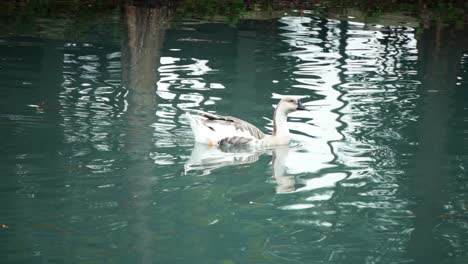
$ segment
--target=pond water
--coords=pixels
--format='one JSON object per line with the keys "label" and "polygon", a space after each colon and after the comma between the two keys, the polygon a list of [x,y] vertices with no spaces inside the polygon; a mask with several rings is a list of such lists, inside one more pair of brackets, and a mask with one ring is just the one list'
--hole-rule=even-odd
{"label": "pond water", "polygon": [[[466,35],[452,28],[431,28],[422,30],[401,26],[388,27],[310,17],[287,16],[268,21],[242,21],[236,26],[191,20],[173,20],[161,10],[127,8],[125,14],[93,22],[84,32],[64,18],[38,18],[34,28],[5,28],[0,38],[0,196],[0,254],[2,263],[423,263],[468,263],[468,59]],[[184,110],[197,109],[235,116],[254,124],[266,132],[271,132],[274,106],[283,95],[301,95],[310,111],[293,113],[289,120],[292,137],[290,146],[254,151],[225,152],[195,143]]]}

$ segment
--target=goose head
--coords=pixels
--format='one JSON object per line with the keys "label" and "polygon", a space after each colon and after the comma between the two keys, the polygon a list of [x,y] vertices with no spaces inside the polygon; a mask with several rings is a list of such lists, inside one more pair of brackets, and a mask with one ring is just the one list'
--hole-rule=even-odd
{"label": "goose head", "polygon": [[298,110],[307,110],[300,100],[299,98],[293,97],[285,97],[281,99],[277,107],[278,110],[284,113],[288,114],[294,112]]}

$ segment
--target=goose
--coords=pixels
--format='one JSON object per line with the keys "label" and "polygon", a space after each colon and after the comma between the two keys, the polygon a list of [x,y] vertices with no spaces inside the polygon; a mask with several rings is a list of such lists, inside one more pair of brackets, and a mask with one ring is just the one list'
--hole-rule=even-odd
{"label": "goose", "polygon": [[212,146],[224,147],[237,146],[270,146],[287,145],[290,141],[290,135],[287,122],[287,115],[298,110],[307,110],[298,97],[284,97],[279,102],[274,112],[273,121],[274,122],[272,135],[265,134],[259,129],[253,125],[247,122],[237,118],[229,116],[224,116],[195,110],[186,113],[190,123],[196,142],[206,144]]}

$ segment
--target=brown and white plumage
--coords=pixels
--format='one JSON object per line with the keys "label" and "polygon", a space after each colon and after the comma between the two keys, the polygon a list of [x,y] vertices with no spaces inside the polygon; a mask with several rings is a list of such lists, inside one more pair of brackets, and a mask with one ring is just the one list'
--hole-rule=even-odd
{"label": "brown and white plumage", "polygon": [[191,113],[187,113],[195,138],[196,142],[212,145],[223,146],[267,145],[265,146],[282,145],[289,144],[289,131],[287,127],[287,115],[297,110],[306,110],[298,98],[290,97],[286,97],[280,100],[274,113],[274,126],[273,135],[266,135],[259,129],[253,125],[247,122],[237,118],[229,116],[223,116],[201,111],[191,111]]}

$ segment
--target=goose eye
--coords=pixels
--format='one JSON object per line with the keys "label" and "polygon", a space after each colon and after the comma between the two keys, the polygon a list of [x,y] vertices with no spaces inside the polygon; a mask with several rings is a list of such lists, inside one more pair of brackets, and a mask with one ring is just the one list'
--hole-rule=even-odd
{"label": "goose eye", "polygon": [[294,100],[290,99],[292,100],[289,100],[289,102],[294,103]]}

